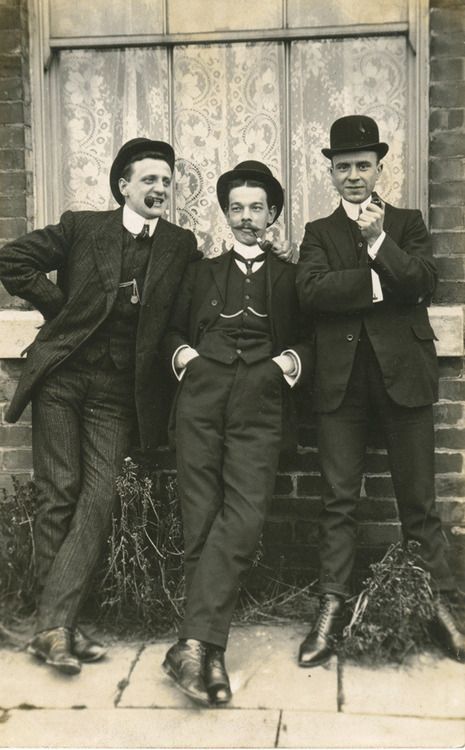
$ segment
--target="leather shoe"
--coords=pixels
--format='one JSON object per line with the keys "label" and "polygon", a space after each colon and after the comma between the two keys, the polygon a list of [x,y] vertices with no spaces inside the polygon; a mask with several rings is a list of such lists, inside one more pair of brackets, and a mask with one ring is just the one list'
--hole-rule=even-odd
{"label": "leather shoe", "polygon": [[229,679],[226,669],[224,659],[224,650],[216,646],[211,645],[207,646],[205,666],[205,682],[208,695],[212,704],[217,706],[226,704],[231,700],[232,696]]}
{"label": "leather shoe", "polygon": [[165,657],[162,667],[166,674],[173,679],[179,689],[200,705],[209,706],[209,701],[204,678],[206,648],[204,643],[195,639],[181,639],[169,649]]}
{"label": "leather shoe", "polygon": [[433,640],[448,656],[460,662],[465,662],[465,635],[459,630],[449,602],[443,597],[439,597],[436,602],[435,607],[435,616],[430,624],[430,633]]}
{"label": "leather shoe", "polygon": [[52,629],[40,632],[30,641],[27,647],[27,652],[42,660],[59,671],[66,674],[76,674],[80,672],[81,666],[79,659],[74,656],[72,652],[72,640],[71,633],[66,627],[59,627]]}
{"label": "leather shoe", "polygon": [[312,629],[300,647],[299,654],[299,666],[308,668],[320,665],[328,661],[334,651],[334,645],[331,640],[341,634],[345,623],[345,604],[342,598],[333,594],[324,594],[321,599],[319,615]]}
{"label": "leather shoe", "polygon": [[102,644],[97,641],[92,639],[85,633],[80,628],[76,627],[73,634],[72,643],[72,653],[82,662],[88,663],[97,661],[104,657],[107,651],[107,650]]}

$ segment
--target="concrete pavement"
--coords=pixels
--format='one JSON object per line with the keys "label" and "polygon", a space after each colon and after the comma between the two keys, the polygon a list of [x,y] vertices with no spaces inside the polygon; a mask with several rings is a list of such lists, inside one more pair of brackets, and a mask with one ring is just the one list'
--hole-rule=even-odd
{"label": "concrete pavement", "polygon": [[36,661],[23,651],[0,650],[0,747],[72,747],[241,748],[284,747],[288,748],[387,747],[460,747],[465,745],[465,666],[429,653],[417,657],[409,667],[371,669],[340,662],[334,657],[328,665],[310,670],[300,669],[295,662],[298,645],[308,628],[303,624],[255,625],[233,627],[227,659],[234,695],[232,703],[225,709],[197,709],[161,671],[160,665],[169,642],[117,642],[111,645],[107,658],[100,663],[84,665],[80,676],[67,677]]}

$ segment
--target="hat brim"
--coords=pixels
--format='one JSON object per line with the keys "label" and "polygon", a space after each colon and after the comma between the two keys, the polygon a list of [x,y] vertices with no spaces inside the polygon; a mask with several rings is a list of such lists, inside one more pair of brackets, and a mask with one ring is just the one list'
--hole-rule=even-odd
{"label": "hat brim", "polygon": [[158,158],[167,162],[172,172],[174,171],[175,154],[173,148],[167,142],[146,139],[146,140],[133,144],[126,149],[119,152],[114,160],[110,170],[109,178],[111,191],[115,199],[120,205],[124,205],[125,199],[119,188],[119,180],[125,167],[132,158],[138,154],[146,152],[154,152]]}
{"label": "hat brim", "polygon": [[321,149],[322,153],[326,158],[330,159],[335,155],[345,153],[363,151],[375,151],[378,155],[380,159],[386,155],[389,149],[388,143],[380,142],[370,144],[366,144],[362,146],[355,146],[349,145],[333,149],[329,148],[325,148]]}
{"label": "hat brim", "polygon": [[246,169],[245,170],[233,169],[221,175],[217,182],[217,197],[220,205],[223,211],[228,199],[229,184],[238,179],[258,181],[266,185],[271,205],[276,207],[276,215],[270,225],[274,223],[278,218],[282,211],[284,203],[284,190],[279,182],[273,175],[269,175],[258,170]]}

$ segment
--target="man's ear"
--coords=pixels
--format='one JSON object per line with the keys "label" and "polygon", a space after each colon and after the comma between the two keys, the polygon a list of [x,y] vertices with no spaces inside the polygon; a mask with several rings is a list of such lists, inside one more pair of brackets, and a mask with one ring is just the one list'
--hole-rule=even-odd
{"label": "man's ear", "polygon": [[383,168],[384,164],[381,162],[379,162],[377,166],[377,170],[378,176],[380,176],[383,170]]}
{"label": "man's ear", "polygon": [[128,183],[127,182],[123,177],[120,177],[118,181],[119,190],[124,197],[126,194],[126,187]]}
{"label": "man's ear", "polygon": [[271,225],[274,221],[276,217],[277,209],[274,205],[269,208],[269,214],[271,218],[269,219],[267,223],[267,227]]}

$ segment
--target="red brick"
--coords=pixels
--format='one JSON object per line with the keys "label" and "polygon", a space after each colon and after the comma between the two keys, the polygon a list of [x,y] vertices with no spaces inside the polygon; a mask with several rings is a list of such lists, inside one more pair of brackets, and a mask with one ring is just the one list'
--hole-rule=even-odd
{"label": "red brick", "polygon": [[458,257],[436,257],[436,263],[440,279],[447,280],[457,280],[461,281],[465,280],[465,257],[462,256]]}
{"label": "red brick", "polygon": [[[465,140],[463,132],[452,132],[430,133],[430,155],[433,157],[437,156],[442,157],[463,157],[465,153]],[[446,98],[450,96],[451,99],[455,97],[458,101],[444,101],[441,106],[449,106],[453,107],[463,105],[465,98],[465,83],[463,84],[451,84],[450,86],[442,84],[432,88],[431,91],[432,99],[435,91],[437,91],[439,96]]]}
{"label": "red brick", "polygon": [[0,79],[0,101],[16,101],[21,99],[23,94],[23,87],[21,79],[22,78],[16,77],[12,78]]}
{"label": "red brick", "polygon": [[308,496],[321,496],[323,489],[323,483],[320,475],[305,475],[297,477],[297,497]]}
{"label": "red brick", "polygon": [[297,544],[314,544],[318,543],[319,533],[318,521],[301,521],[294,526],[294,539]]}
{"label": "red brick", "polygon": [[31,450],[26,450],[18,449],[16,450],[3,450],[3,470],[15,473],[19,470],[25,470],[32,471],[32,454]]}
{"label": "red brick", "polygon": [[276,522],[269,518],[264,529],[263,540],[266,545],[270,545],[286,543],[290,543],[293,538],[293,528],[291,523],[282,521]]}
{"label": "red brick", "polygon": [[[430,188],[430,203],[434,205],[462,206],[465,200],[465,181],[457,181],[455,182],[451,182],[433,183]],[[465,134],[463,136],[465,139]]]}
{"label": "red brick", "polygon": [[0,445],[4,447],[29,447],[31,442],[31,430],[28,426],[6,425],[2,425],[0,428]]}
{"label": "red brick", "polygon": [[319,471],[319,461],[316,449],[310,451],[306,450],[305,452],[294,452],[290,454],[283,455],[280,460],[279,469],[283,472],[312,472]]}
{"label": "red brick", "polygon": [[438,474],[453,473],[461,473],[463,466],[463,453],[457,453],[437,451],[435,455],[435,469]]}
{"label": "red brick", "polygon": [[0,172],[0,194],[5,194],[11,196],[12,193],[18,193],[23,192],[26,188],[26,176],[23,170],[16,172]]}
{"label": "red brick", "polygon": [[[18,194],[14,196],[0,196],[0,217],[12,217],[25,216],[26,203],[24,195]],[[2,154],[7,152],[0,152],[0,159],[2,159]]]}
{"label": "red brick", "polygon": [[396,503],[393,498],[360,498],[356,507],[356,518],[360,521],[376,521],[380,522],[397,520],[398,516]]}
{"label": "red brick", "polygon": [[[0,492],[3,488],[8,492],[13,492],[13,483],[11,473],[4,473],[0,472]],[[15,477],[22,482],[26,482],[26,481],[31,479],[31,473],[21,473],[15,472]]]}
{"label": "red brick", "polygon": [[440,399],[444,399],[452,401],[465,401],[465,379],[441,379],[439,382],[439,393]]}
{"label": "red brick", "polygon": [[449,57],[454,56],[463,56],[465,53],[465,42],[463,33],[461,31],[448,29],[450,31],[446,34],[439,34],[434,31],[431,35],[430,48],[430,53],[432,58],[441,56],[445,56]]}
{"label": "red brick", "polygon": [[0,26],[0,48],[3,54],[21,54],[21,31],[12,29],[8,30],[5,30]]}
{"label": "red brick", "polygon": [[436,503],[439,514],[443,523],[456,524],[460,524],[465,522],[465,504],[463,500],[449,499],[439,498]]}
{"label": "red brick", "polygon": [[24,149],[18,149],[14,150],[0,150],[0,162],[2,170],[22,170],[25,166],[25,162]]}
{"label": "red brick", "polygon": [[449,255],[465,253],[465,232],[461,231],[452,232],[438,231],[433,230],[432,235],[433,248],[435,256],[442,255]]}
{"label": "red brick", "polygon": [[433,7],[430,14],[430,27],[433,32],[445,32],[445,35],[449,36],[452,32],[455,34],[465,31],[465,15],[463,7],[453,7],[437,9]]}
{"label": "red brick", "polygon": [[430,211],[430,220],[433,227],[439,229],[459,229],[463,228],[464,222],[464,211],[463,207],[432,207]]}
{"label": "red brick", "polygon": [[20,125],[10,125],[0,124],[0,148],[20,148],[24,147],[24,128]]}
{"label": "red brick", "polygon": [[434,182],[461,180],[465,179],[465,158],[456,156],[455,157],[443,158],[440,159],[436,158],[430,158],[430,167],[431,171],[430,178]]}
{"label": "red brick", "polygon": [[292,495],[294,490],[292,478],[288,475],[280,475],[278,474],[276,478],[274,490],[273,495]]}
{"label": "red brick", "polygon": [[450,281],[439,281],[439,282],[434,295],[434,302],[437,304],[465,304],[465,283],[461,281],[454,282]]}
{"label": "red brick", "polygon": [[391,478],[390,476],[366,476],[365,481],[365,493],[368,498],[375,497],[387,498],[394,497],[394,491]]}
{"label": "red brick", "polygon": [[369,452],[366,456],[366,469],[367,473],[377,474],[387,472],[389,471],[389,462],[388,457],[386,452],[380,453],[375,453]]}
{"label": "red brick", "polygon": [[430,69],[432,81],[444,81],[463,80],[464,76],[464,58],[447,58],[443,57],[441,58],[432,60]]}
{"label": "red brick", "polygon": [[22,61],[20,55],[12,55],[0,53],[0,78],[5,77],[3,78],[17,77],[22,75]]}
{"label": "red brick", "polygon": [[448,428],[442,429],[436,430],[436,444],[438,448],[446,448],[465,449],[465,429]]}
{"label": "red brick", "polygon": [[0,121],[5,124],[24,123],[23,102],[0,102]]}
{"label": "red brick", "polygon": [[439,378],[457,378],[463,376],[463,357],[440,357],[438,360]]}
{"label": "red brick", "polygon": [[463,404],[455,402],[440,402],[434,406],[435,425],[442,425],[446,424],[451,425],[455,425],[463,419]]}
{"label": "red brick", "polygon": [[273,498],[271,505],[271,516],[280,518],[289,517],[295,519],[316,518],[320,512],[322,505],[321,497],[315,498],[302,498],[280,497],[278,498]]}
{"label": "red brick", "polygon": [[1,219],[0,217],[0,237],[10,237],[15,238],[25,233],[27,229],[26,224],[26,218],[7,218]]}
{"label": "red brick", "polygon": [[437,496],[446,497],[465,497],[465,477],[460,474],[454,475],[436,476],[436,492]]}

